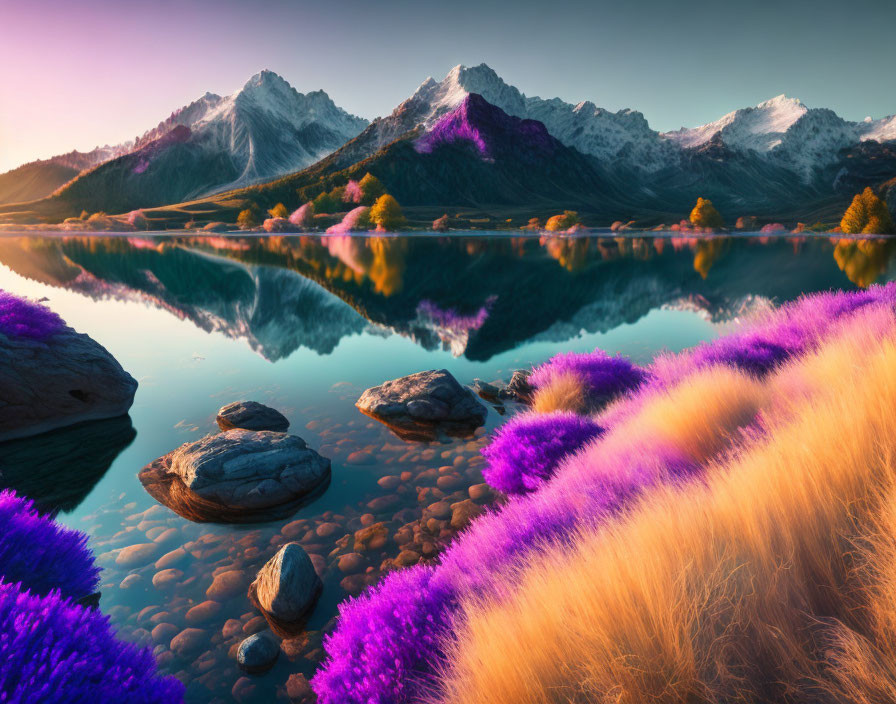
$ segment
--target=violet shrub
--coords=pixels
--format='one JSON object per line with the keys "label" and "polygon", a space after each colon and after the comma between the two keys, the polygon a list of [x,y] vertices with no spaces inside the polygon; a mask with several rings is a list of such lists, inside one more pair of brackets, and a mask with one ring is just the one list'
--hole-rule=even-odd
{"label": "violet shrub", "polygon": [[87,536],[80,532],[63,527],[51,518],[37,512],[32,501],[18,496],[13,491],[0,491],[0,578],[7,582],[18,582],[35,595],[44,595],[55,589],[65,597],[79,599],[95,592],[99,581],[99,571],[87,546]]}
{"label": "violet shrub", "polygon": [[563,459],[603,432],[602,427],[589,418],[569,412],[558,412],[545,414],[525,413],[514,417],[498,429],[489,445],[481,451],[486,460],[483,476],[489,485],[507,494],[521,494],[536,490],[552,475]]}
{"label": "violet shrub", "polygon": [[565,353],[554,356],[547,362],[535,368],[529,378],[529,382],[536,390],[547,386],[560,376],[571,374],[580,379],[585,393],[593,405],[599,405],[642,384],[647,376],[646,372],[635,365],[627,358],[619,356],[611,356],[602,350],[598,349],[590,353]]}
{"label": "violet shrub", "polygon": [[116,639],[105,616],[95,609],[79,606],[54,592],[42,597],[31,594],[19,585],[0,582],[0,701],[9,704],[90,704],[98,702],[126,702],[130,704],[173,704],[183,700],[184,686],[174,677],[157,678],[155,661],[150,649],[141,649]]}
{"label": "violet shrub", "polygon": [[19,337],[37,340],[44,340],[64,329],[65,324],[61,318],[47,307],[0,290],[0,334],[9,337]]}

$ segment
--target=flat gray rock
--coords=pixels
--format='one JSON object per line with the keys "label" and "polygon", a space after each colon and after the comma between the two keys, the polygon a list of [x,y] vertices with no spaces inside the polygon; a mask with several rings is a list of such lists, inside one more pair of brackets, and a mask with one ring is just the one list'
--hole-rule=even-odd
{"label": "flat gray rock", "polygon": [[409,439],[422,439],[426,436],[437,434],[440,430],[450,434],[463,434],[471,432],[484,423],[487,415],[487,409],[470,390],[460,385],[446,369],[421,372],[387,382],[381,385],[366,390],[355,404],[361,411],[388,425],[398,434]]}
{"label": "flat gray rock", "polygon": [[223,522],[250,522],[279,519],[292,515],[301,504],[318,495],[326,486],[330,477],[330,461],[311,449],[300,437],[269,431],[227,430],[186,444],[146,466],[139,475],[147,491],[162,503],[191,520]]}
{"label": "flat gray rock", "polygon": [[285,432],[289,426],[289,420],[277,410],[254,401],[238,401],[222,407],[217,414],[216,421],[221,430],[242,429],[258,431],[266,430],[278,432]]}
{"label": "flat gray rock", "polygon": [[322,584],[307,553],[298,543],[287,543],[261,569],[249,590],[249,597],[262,612],[275,632],[285,636],[292,634],[303,626],[303,621],[312,609],[322,590]]}
{"label": "flat gray rock", "polygon": [[45,339],[38,340],[22,337],[8,337],[0,332],[0,441],[31,436],[86,421],[113,418],[127,414],[132,404],[137,387],[137,381],[127,373],[108,351],[88,336],[67,327]]}

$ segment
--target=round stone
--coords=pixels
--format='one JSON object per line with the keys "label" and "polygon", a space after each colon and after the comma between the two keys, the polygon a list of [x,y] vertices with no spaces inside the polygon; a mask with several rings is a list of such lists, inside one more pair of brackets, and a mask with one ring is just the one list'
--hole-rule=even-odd
{"label": "round stone", "polygon": [[271,668],[277,660],[279,653],[279,646],[272,638],[265,633],[257,633],[247,638],[240,643],[237,652],[237,660],[240,667],[248,673],[261,673]]}
{"label": "round stone", "polygon": [[218,412],[216,420],[221,430],[240,429],[259,431],[265,430],[279,432],[285,432],[289,426],[289,422],[284,415],[274,409],[254,401],[238,401],[222,407]]}

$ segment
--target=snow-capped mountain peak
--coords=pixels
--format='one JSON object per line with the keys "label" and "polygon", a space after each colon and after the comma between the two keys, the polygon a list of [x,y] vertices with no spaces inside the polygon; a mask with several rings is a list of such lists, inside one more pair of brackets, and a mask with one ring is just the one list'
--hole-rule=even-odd
{"label": "snow-capped mountain peak", "polygon": [[757,153],[800,175],[802,179],[808,181],[816,171],[836,161],[841,150],[865,140],[886,141],[896,139],[896,117],[852,122],[843,119],[831,110],[824,108],[809,108],[802,101],[782,94],[752,107],[736,110],[713,122],[694,128],[685,128],[663,135],[686,150],[701,147],[716,139],[733,151]]}
{"label": "snow-capped mountain peak", "polygon": [[480,95],[488,102],[515,117],[537,120],[544,123],[550,133],[562,143],[604,160],[622,160],[630,166],[651,171],[662,167],[674,156],[669,144],[650,128],[642,114],[632,110],[622,110],[616,113],[598,107],[588,100],[574,105],[557,98],[528,97],[506,82],[490,67],[484,63],[473,67],[457,65],[440,82],[428,77],[410,98],[402,103],[391,115],[378,121],[367,134],[375,151],[403,133],[416,127],[431,129],[444,114],[455,109],[471,94]]}
{"label": "snow-capped mountain peak", "polygon": [[736,110],[725,115],[717,120],[695,128],[683,128],[674,132],[666,133],[666,137],[678,143],[682,148],[693,148],[701,146],[710,141],[716,133],[720,133],[725,145],[733,149],[749,149],[761,152],[769,151],[780,144],[781,136],[801,118],[807,113],[808,109],[801,101],[782,94],[755,106]]}

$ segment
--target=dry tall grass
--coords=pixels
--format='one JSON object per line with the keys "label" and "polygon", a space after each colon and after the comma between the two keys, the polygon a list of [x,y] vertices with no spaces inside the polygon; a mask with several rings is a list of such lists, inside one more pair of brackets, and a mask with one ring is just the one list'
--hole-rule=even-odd
{"label": "dry tall grass", "polygon": [[585,413],[588,409],[588,400],[584,381],[578,375],[571,373],[558,374],[547,386],[535,391],[532,398],[532,409],[539,413],[566,412]]}
{"label": "dry tall grass", "polygon": [[451,650],[439,702],[455,704],[780,702],[880,704],[896,701],[896,334],[882,337],[862,327],[860,319],[852,331],[756,384],[770,403],[761,403],[764,432],[742,440],[741,450],[711,465],[703,482],[652,488],[630,511],[611,522],[543,550],[507,575],[504,598],[466,603]]}

